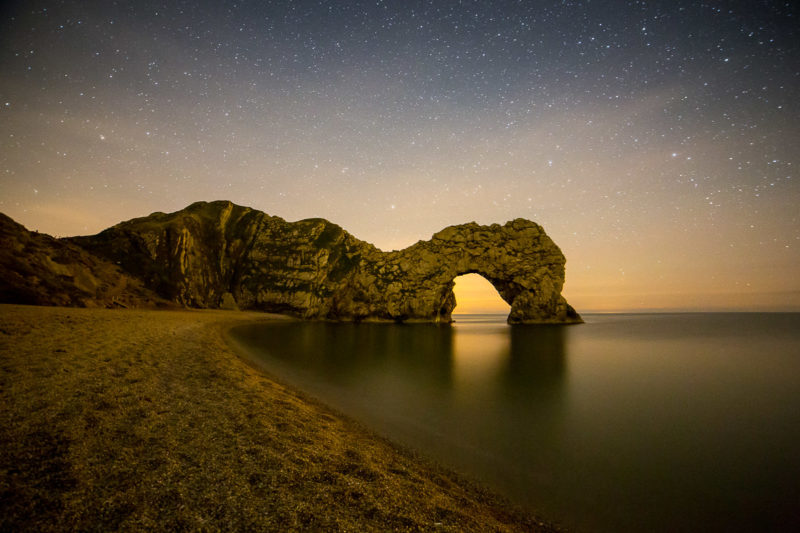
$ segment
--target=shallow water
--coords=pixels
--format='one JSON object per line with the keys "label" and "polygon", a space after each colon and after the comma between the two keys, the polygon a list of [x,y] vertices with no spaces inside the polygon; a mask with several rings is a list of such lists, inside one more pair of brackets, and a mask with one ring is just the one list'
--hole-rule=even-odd
{"label": "shallow water", "polygon": [[294,322],[239,327],[232,334],[256,356],[265,369],[396,440],[478,480],[548,518],[580,531],[800,531],[800,314],[712,314],[587,315],[587,324],[574,326],[507,326],[502,315],[456,315],[454,326]]}

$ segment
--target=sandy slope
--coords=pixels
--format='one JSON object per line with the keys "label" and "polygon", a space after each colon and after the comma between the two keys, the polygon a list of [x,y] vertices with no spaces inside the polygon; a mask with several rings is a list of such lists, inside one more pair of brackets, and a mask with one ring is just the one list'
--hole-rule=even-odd
{"label": "sandy slope", "polygon": [[56,308],[0,305],[0,530],[298,530],[425,530],[448,531],[534,530],[538,521],[510,510],[491,495],[403,451],[298,392],[276,383],[238,358],[224,340],[224,332],[234,324],[270,319],[264,314],[217,311],[148,311]]}

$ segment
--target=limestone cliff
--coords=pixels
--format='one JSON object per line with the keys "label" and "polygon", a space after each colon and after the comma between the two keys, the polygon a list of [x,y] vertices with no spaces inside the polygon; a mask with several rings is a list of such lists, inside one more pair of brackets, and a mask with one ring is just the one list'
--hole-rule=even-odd
{"label": "limestone cliff", "polygon": [[94,236],[70,238],[70,241],[97,255],[121,265],[124,270],[140,278],[161,296],[189,307],[217,307],[234,304],[240,308],[288,313],[306,318],[327,318],[328,303],[345,282],[345,272],[351,265],[352,258],[373,247],[356,239],[336,225],[321,219],[312,219],[289,223],[278,217],[227,202],[198,202],[181,211],[169,214],[159,213],[119,224]]}
{"label": "limestone cliff", "polygon": [[67,240],[121,267],[165,299],[190,307],[237,306],[241,308],[287,313],[311,319],[418,321],[448,322],[455,304],[452,279],[464,273],[479,273],[489,280],[511,307],[509,323],[580,322],[580,317],[562,297],[565,257],[539,225],[521,218],[502,225],[481,226],[473,223],[445,228],[428,241],[421,241],[405,250],[386,252],[357,239],[338,226],[321,218],[290,222],[244,207],[220,201],[211,203],[199,202],[172,214],[159,213],[124,222],[94,236],[72,238]]}

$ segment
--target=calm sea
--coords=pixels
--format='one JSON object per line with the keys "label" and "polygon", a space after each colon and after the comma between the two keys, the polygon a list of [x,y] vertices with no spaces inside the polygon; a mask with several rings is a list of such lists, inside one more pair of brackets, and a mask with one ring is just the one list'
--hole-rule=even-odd
{"label": "calm sea", "polygon": [[545,517],[576,531],[800,531],[800,314],[670,314],[586,315],[587,324],[571,326],[507,326],[502,315],[461,315],[452,326],[290,322],[237,328],[233,335],[266,370],[357,419],[385,435],[479,481]]}

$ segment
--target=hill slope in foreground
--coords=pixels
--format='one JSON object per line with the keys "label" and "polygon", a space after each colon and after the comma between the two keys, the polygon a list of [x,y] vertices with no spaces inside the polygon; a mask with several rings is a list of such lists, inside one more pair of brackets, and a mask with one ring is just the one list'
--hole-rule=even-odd
{"label": "hill slope in foreground", "polygon": [[147,288],[141,280],[126,273],[117,265],[94,254],[69,241],[30,231],[0,212],[0,302],[37,305],[51,305],[81,307],[143,307],[166,306],[171,304]]}

